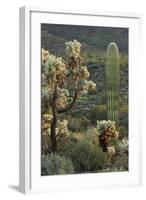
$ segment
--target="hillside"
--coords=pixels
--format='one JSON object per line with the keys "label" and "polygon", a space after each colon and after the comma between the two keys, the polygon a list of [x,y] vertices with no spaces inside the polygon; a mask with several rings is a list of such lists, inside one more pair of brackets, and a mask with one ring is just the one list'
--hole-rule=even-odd
{"label": "hillside", "polygon": [[64,25],[44,24],[42,24],[41,27],[42,40],[41,41],[42,48],[49,49],[52,53],[57,54],[61,54],[61,56],[64,52],[64,44],[67,40],[71,40],[75,39],[80,41],[82,44],[82,50],[85,51],[90,51],[101,50],[105,51],[109,42],[116,42],[119,48],[120,52],[124,52],[127,53],[128,51],[128,29],[126,28],[116,28],[104,27],[84,26]]}

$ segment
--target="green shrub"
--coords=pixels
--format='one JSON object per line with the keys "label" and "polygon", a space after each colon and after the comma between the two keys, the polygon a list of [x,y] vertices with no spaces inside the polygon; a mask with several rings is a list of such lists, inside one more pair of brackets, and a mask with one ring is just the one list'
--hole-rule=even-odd
{"label": "green shrub", "polygon": [[117,153],[115,157],[114,158],[113,163],[113,167],[120,168],[124,169],[123,170],[123,171],[127,171],[129,167],[128,166],[128,160],[129,158],[128,153],[129,149],[128,151],[129,147],[128,140],[127,138],[123,138],[123,139],[118,141],[117,148]]}
{"label": "green shrub", "polygon": [[68,126],[69,130],[73,131],[74,132],[80,131],[81,130],[80,121],[79,119],[71,118],[73,119],[69,122]]}
{"label": "green shrub", "polygon": [[67,158],[71,159],[74,166],[74,169],[76,173],[87,172],[95,171],[101,168],[102,168],[103,165],[105,161],[105,155],[103,151],[97,146],[99,145],[95,145],[91,142],[85,139],[81,139],[76,142],[71,141],[65,144],[63,148],[63,153]]}
{"label": "green shrub", "polygon": [[81,128],[83,129],[87,129],[88,125],[89,127],[91,123],[90,120],[85,117],[81,117],[81,119],[79,120]]}
{"label": "green shrub", "polygon": [[64,153],[64,146],[65,146],[71,142],[77,143],[79,141],[83,140],[83,139],[94,145],[98,145],[99,143],[99,139],[97,129],[92,127],[93,128],[88,128],[86,131],[85,129],[81,131],[77,132],[69,132],[68,136],[67,136],[63,138],[58,138],[57,153],[61,155],[63,155],[62,151],[62,149]]}
{"label": "green shrub", "polygon": [[126,137],[124,138],[121,140],[120,140],[118,145],[119,147],[119,152],[122,153],[128,153],[129,143],[128,139]]}
{"label": "green shrub", "polygon": [[106,105],[107,101],[107,97],[106,93],[103,93],[99,98],[99,104],[104,105]]}
{"label": "green shrub", "polygon": [[119,169],[122,168],[123,170],[121,171],[127,171],[129,167],[128,164],[128,155],[125,153],[121,153],[123,154],[118,154],[118,155],[114,157],[113,162],[113,167],[115,167]]}
{"label": "green shrub", "polygon": [[120,166],[121,167],[117,166],[109,166],[111,167],[107,167],[103,169],[99,170],[97,171],[99,172],[103,172],[101,173],[106,172],[120,172],[127,171],[124,167]]}
{"label": "green shrub", "polygon": [[128,136],[128,131],[124,126],[120,126],[119,129],[119,139],[121,139]]}
{"label": "green shrub", "polygon": [[128,131],[128,105],[124,105],[120,107],[119,114],[120,126],[124,126]]}
{"label": "green shrub", "polygon": [[73,118],[69,120],[68,127],[70,131],[76,132],[86,129],[91,125],[91,121],[85,116],[83,117],[77,118]]}
{"label": "green shrub", "polygon": [[44,155],[42,155],[41,160],[41,174],[44,175],[49,175],[66,174],[72,174],[74,173],[74,169],[71,161],[70,160],[65,158],[66,157],[61,157],[60,155],[54,154],[50,154],[46,156]]}
{"label": "green shrub", "polygon": [[94,123],[96,123],[97,120],[106,120],[107,118],[106,105],[97,105],[93,107],[90,112],[89,117],[90,115],[90,120]]}
{"label": "green shrub", "polygon": [[85,140],[90,142],[94,145],[99,145],[99,137],[97,129],[92,127],[93,128],[91,128],[81,134],[85,135],[84,136]]}

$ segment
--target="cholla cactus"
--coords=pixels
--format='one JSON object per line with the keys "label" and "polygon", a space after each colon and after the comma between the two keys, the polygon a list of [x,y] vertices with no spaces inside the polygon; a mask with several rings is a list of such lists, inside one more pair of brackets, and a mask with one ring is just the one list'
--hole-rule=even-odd
{"label": "cholla cactus", "polygon": [[115,126],[115,122],[113,121],[107,120],[109,121],[104,120],[98,121],[97,119],[97,128],[99,135],[99,140],[100,144],[103,149],[103,151],[106,151],[107,153],[108,149],[109,143],[112,138],[113,138],[117,139],[119,135],[119,133],[116,129]]}
{"label": "cholla cactus", "polygon": [[54,117],[50,114],[48,113],[44,113],[46,114],[42,115],[41,126],[41,130],[42,128],[41,132],[41,136],[42,148],[43,152],[46,152],[44,153],[48,152],[48,146],[47,139],[50,134],[50,129],[53,118]]}
{"label": "cholla cactus", "polygon": [[81,86],[80,86],[78,91],[79,97],[86,94],[90,91],[95,91],[96,89],[96,84],[94,82],[85,80],[86,81],[81,82]]}
{"label": "cholla cactus", "polygon": [[[50,114],[44,114],[42,117],[42,135],[49,135],[51,134],[50,129],[53,118],[54,117]],[[57,120],[56,131],[56,135],[60,134],[64,134],[68,132],[68,120],[63,119],[65,120],[61,121]]]}
{"label": "cholla cactus", "polygon": [[112,165],[111,164],[112,159],[115,154],[116,153],[115,148],[114,146],[111,146],[107,147],[107,160],[108,164]]}
{"label": "cholla cactus", "polygon": [[68,120],[65,120],[65,118],[62,122],[58,120],[57,123],[57,133],[58,131],[57,135],[60,134],[58,135],[66,134],[68,131]]}
{"label": "cholla cactus", "polygon": [[69,91],[65,89],[57,88],[57,94],[56,103],[56,107],[57,109],[61,109],[65,108],[68,104],[68,101]]}
{"label": "cholla cactus", "polygon": [[90,74],[88,71],[87,67],[85,66],[81,66],[79,70],[80,70],[79,73],[79,78],[82,80],[87,80],[85,79],[89,78]]}
{"label": "cholla cactus", "polygon": [[105,134],[105,132],[107,132],[111,133],[111,136],[117,138],[118,136],[118,132],[116,131],[115,122],[110,120],[106,121],[107,120],[100,120],[102,121],[97,120],[97,129],[100,135]]}
{"label": "cholla cactus", "polygon": [[[66,49],[66,57],[65,61],[62,57],[57,57],[49,53],[49,51],[42,49],[42,93],[41,91],[42,96],[42,100],[46,102],[52,116],[53,116],[50,127],[50,134],[51,140],[52,152],[55,152],[57,147],[56,138],[57,132],[60,131],[58,125],[66,122],[57,122],[57,115],[65,112],[71,109],[79,97],[85,94],[89,91],[95,91],[97,85],[91,81],[86,80],[89,78],[90,74],[88,71],[87,67],[83,65],[83,59],[80,54],[81,52],[81,45],[78,41],[74,40],[65,43]],[[67,89],[67,84],[70,84],[72,88],[71,89],[70,95]],[[71,100],[69,103],[69,99]]]}
{"label": "cholla cactus", "polygon": [[42,131],[43,129],[42,134],[47,134],[48,130],[50,127],[53,117],[51,114],[44,114],[42,117]]}
{"label": "cholla cactus", "polygon": [[111,157],[114,155],[115,155],[116,151],[115,152],[115,147],[114,146],[111,146],[107,147],[107,155]]}
{"label": "cholla cactus", "polygon": [[47,78],[45,79],[49,79],[49,83],[52,84],[57,81],[58,85],[62,84],[62,82],[67,74],[67,71],[66,66],[62,58],[61,57],[57,57],[53,55],[49,54],[45,63],[44,69],[44,73],[43,75]]}
{"label": "cholla cactus", "polygon": [[72,58],[76,60],[77,59],[80,57],[81,45],[77,40],[72,40],[74,41],[70,41],[65,43],[66,49],[66,55],[70,58]]}
{"label": "cholla cactus", "polygon": [[123,138],[121,142],[119,144],[121,154],[122,153],[127,153],[128,151],[129,143],[127,138]]}
{"label": "cholla cactus", "polygon": [[44,114],[43,117],[44,120],[49,121],[51,122],[53,118],[54,117],[50,114]]}
{"label": "cholla cactus", "polygon": [[41,52],[42,56],[41,57],[42,61],[41,59],[42,64],[44,64],[48,57],[49,53],[49,51],[44,49],[42,49]]}

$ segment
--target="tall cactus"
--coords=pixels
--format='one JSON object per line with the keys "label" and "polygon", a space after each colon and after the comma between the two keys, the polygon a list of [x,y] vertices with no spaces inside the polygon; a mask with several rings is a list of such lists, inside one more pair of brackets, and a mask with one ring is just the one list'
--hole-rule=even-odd
{"label": "tall cactus", "polygon": [[111,42],[108,46],[107,50],[106,61],[106,76],[107,94],[107,117],[108,119],[116,122],[116,127],[118,124],[118,116],[119,98],[119,53],[118,48],[116,44],[117,43]]}

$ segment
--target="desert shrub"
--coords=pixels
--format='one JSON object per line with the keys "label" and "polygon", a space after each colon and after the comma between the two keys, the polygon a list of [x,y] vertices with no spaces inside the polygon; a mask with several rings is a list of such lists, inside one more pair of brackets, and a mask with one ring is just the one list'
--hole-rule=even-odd
{"label": "desert shrub", "polygon": [[66,174],[70,174],[74,173],[74,168],[71,161],[70,160],[65,158],[66,157],[61,157],[60,155],[54,154],[50,154],[46,156],[44,155],[41,156],[41,174],[44,175],[49,175]]}
{"label": "desert shrub", "polygon": [[81,128],[82,129],[87,129],[88,125],[89,127],[91,123],[91,121],[85,117],[81,117],[81,119],[79,120]]}
{"label": "desert shrub", "polygon": [[74,166],[74,169],[76,173],[86,172],[90,171],[94,171],[99,169],[102,168],[103,165],[105,161],[105,154],[98,145],[95,145],[83,138],[84,139],[79,140],[76,142],[71,141],[65,144],[63,148],[63,153],[67,158],[71,159]]}
{"label": "desert shrub", "polygon": [[120,172],[127,171],[124,167],[120,166],[121,167],[116,166],[118,167],[114,166],[110,166],[112,167],[107,167],[97,171],[100,172]]}
{"label": "desert shrub", "polygon": [[99,97],[99,104],[104,105],[106,105],[107,101],[107,95],[108,94],[104,93]]}
{"label": "desert shrub", "polygon": [[41,140],[41,152],[42,154],[51,153],[51,145],[50,136],[48,135],[43,135],[42,133]]}
{"label": "desert shrub", "polygon": [[80,131],[81,130],[80,121],[79,119],[71,118],[73,119],[69,122],[68,126],[69,130],[73,131],[74,132]]}
{"label": "desert shrub", "polygon": [[120,147],[119,146],[119,141],[121,140],[113,138],[110,140],[110,146],[114,146],[116,153],[119,152]]}
{"label": "desert shrub", "polygon": [[124,126],[120,126],[119,129],[119,139],[121,139],[128,136],[128,131]]}
{"label": "desert shrub", "polygon": [[128,143],[128,139],[127,138],[123,138],[123,139],[118,141],[118,145],[117,148],[118,148],[116,156],[114,158],[113,163],[113,167],[115,167],[119,169],[120,168],[124,169],[123,170],[123,171],[128,170],[128,145],[129,147]]}
{"label": "desert shrub", "polygon": [[92,127],[93,128],[91,128],[86,131],[85,131],[82,133],[85,139],[86,140],[90,142],[94,145],[98,145],[99,143],[99,137],[97,129]]}
{"label": "desert shrub", "polygon": [[[84,117],[74,118],[70,119],[69,122],[68,127],[70,131],[76,132],[80,131],[84,129],[88,129],[86,128],[89,127],[91,125],[91,121],[85,116]],[[81,113],[80,114],[81,116]]]}
{"label": "desert shrub", "polygon": [[129,144],[128,139],[126,138],[124,138],[118,142],[120,143],[118,144],[120,153],[124,153],[122,152],[127,153],[128,152]]}
{"label": "desert shrub", "polygon": [[107,120],[102,120],[98,121],[97,119],[97,130],[99,134],[99,141],[101,148],[102,146],[103,151],[107,152],[109,145],[111,145],[111,140],[116,139],[114,140],[118,139],[119,133],[116,129],[115,122],[110,120],[106,121]]}
{"label": "desert shrub", "polygon": [[60,155],[64,155],[61,153],[62,151],[63,146],[70,142],[70,141],[75,143],[84,139],[85,140],[86,140],[94,145],[98,145],[99,143],[99,141],[98,132],[96,128],[92,127],[93,128],[88,128],[87,130],[83,129],[83,130],[77,132],[73,132],[69,131],[67,136],[65,137],[63,137],[57,138],[58,143],[57,147],[57,151]]}
{"label": "desert shrub", "polygon": [[128,129],[128,106],[127,105],[123,105],[122,107],[121,105],[119,112],[119,116],[120,126],[123,126]]}
{"label": "desert shrub", "polygon": [[119,154],[114,157],[113,163],[113,167],[115,167],[119,169],[122,168],[123,170],[121,171],[127,171],[128,169],[128,155],[125,153],[121,153],[123,154]]}
{"label": "desert shrub", "polygon": [[119,120],[119,125],[125,127],[127,131],[128,129],[128,115],[123,116],[121,117],[120,115]]}
{"label": "desert shrub", "polygon": [[92,121],[93,124],[96,123],[97,120],[103,120],[107,119],[106,105],[98,105],[94,106],[93,108],[91,108],[89,116],[91,121]]}

